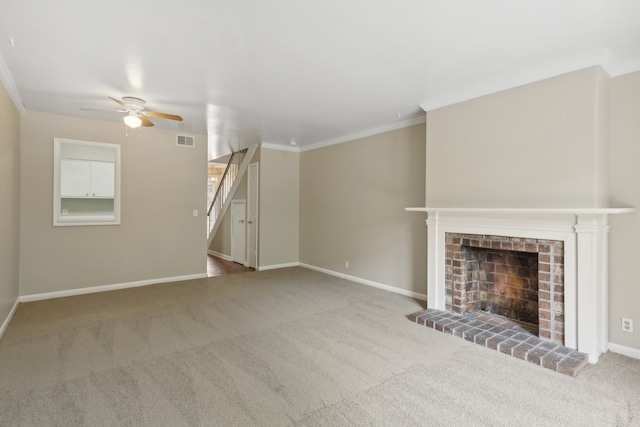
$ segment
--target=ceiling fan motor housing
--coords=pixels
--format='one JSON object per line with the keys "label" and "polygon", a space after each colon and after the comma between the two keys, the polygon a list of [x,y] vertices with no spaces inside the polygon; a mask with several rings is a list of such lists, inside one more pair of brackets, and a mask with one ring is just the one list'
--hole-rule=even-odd
{"label": "ceiling fan motor housing", "polygon": [[145,101],[141,99],[133,97],[123,97],[122,100],[130,109],[136,111],[137,113],[141,113],[144,109]]}

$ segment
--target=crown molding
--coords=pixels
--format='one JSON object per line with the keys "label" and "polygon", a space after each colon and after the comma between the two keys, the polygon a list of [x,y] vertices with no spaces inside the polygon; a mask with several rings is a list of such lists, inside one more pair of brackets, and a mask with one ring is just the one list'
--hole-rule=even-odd
{"label": "crown molding", "polygon": [[501,74],[495,78],[473,87],[462,88],[462,90],[421,102],[420,107],[425,111],[429,111],[470,100],[544,80],[550,78],[592,67],[599,66],[611,77],[640,69],[640,61],[634,61],[622,64],[608,49],[603,49],[550,66],[536,69],[532,71],[522,72],[514,77],[506,77],[507,73]]}
{"label": "crown molding", "polygon": [[616,69],[619,67],[620,63],[619,59],[608,49],[605,49],[600,58],[599,63],[600,67],[611,77],[612,77]]}
{"label": "crown molding", "polygon": [[16,108],[20,113],[24,113],[26,110],[24,103],[16,85],[8,68],[1,54],[0,55],[0,79],[3,83],[9,95],[13,101]]}
{"label": "crown molding", "polygon": [[416,125],[426,123],[426,115],[420,115],[422,116],[388,125],[341,137],[324,141],[300,148],[300,152],[304,152],[342,143],[375,135],[400,129]]}
{"label": "crown molding", "polygon": [[615,77],[631,73],[640,71],[640,59],[636,59],[638,60],[629,61],[621,64],[617,66],[611,76]]}
{"label": "crown molding", "polygon": [[425,123],[426,121],[426,116],[422,115],[421,116],[408,120],[376,128],[350,135],[320,142],[304,147],[295,147],[272,143],[261,143],[262,147],[269,149],[299,153],[355,140],[391,131]]}
{"label": "crown molding", "polygon": [[261,146],[264,148],[275,150],[291,152],[295,152],[299,153],[300,152],[300,148],[291,146],[288,146],[270,143],[261,143]]}

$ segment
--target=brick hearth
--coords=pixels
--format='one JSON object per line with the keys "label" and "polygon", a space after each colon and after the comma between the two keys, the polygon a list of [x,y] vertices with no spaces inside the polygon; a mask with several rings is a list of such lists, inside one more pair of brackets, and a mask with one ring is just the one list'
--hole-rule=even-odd
{"label": "brick hearth", "polygon": [[555,342],[538,338],[516,323],[501,316],[480,312],[460,314],[434,309],[427,309],[407,316],[410,320],[453,336],[461,337],[466,340],[526,361],[567,375],[576,376],[588,363],[588,355],[577,351]]}

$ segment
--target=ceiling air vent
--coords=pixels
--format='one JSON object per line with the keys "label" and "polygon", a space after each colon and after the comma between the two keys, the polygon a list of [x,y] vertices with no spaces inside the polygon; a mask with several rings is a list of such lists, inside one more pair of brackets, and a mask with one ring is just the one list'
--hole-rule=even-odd
{"label": "ceiling air vent", "polygon": [[177,135],[177,137],[176,142],[177,146],[194,147],[195,145],[195,139],[193,136],[181,135]]}

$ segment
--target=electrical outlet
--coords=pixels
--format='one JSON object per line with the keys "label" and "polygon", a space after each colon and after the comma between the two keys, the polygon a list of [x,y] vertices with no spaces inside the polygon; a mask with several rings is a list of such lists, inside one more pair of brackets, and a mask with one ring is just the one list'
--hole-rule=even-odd
{"label": "electrical outlet", "polygon": [[622,331],[630,333],[633,333],[633,320],[628,318],[621,318],[621,327]]}
{"label": "electrical outlet", "polygon": [[345,261],[345,268],[347,268],[348,270],[349,266],[349,261],[347,261],[349,260]]}

